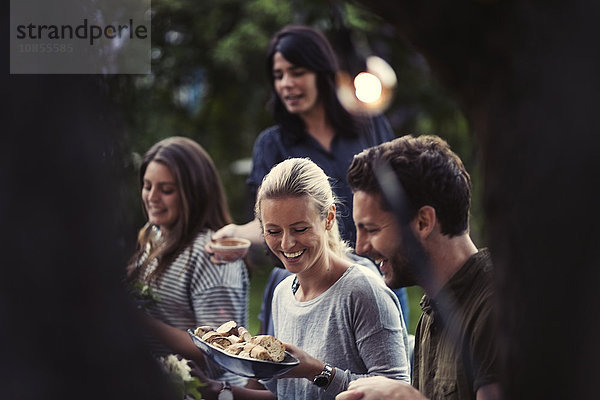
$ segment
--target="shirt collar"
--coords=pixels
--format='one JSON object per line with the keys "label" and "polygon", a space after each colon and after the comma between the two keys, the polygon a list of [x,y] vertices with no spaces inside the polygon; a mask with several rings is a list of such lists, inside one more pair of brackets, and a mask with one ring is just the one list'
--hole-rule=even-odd
{"label": "shirt collar", "polygon": [[423,296],[420,302],[420,306],[424,314],[433,316],[439,309],[439,300],[443,298],[447,301],[454,298],[452,297],[468,282],[473,279],[474,275],[478,273],[479,269],[473,267],[478,264],[481,258],[489,258],[489,250],[485,248],[479,251],[468,259],[465,263],[449,280],[440,291],[436,298],[431,298],[426,295]]}

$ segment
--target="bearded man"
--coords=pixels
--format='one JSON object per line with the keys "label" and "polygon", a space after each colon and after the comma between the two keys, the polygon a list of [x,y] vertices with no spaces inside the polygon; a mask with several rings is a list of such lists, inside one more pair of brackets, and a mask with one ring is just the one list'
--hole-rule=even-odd
{"label": "bearded man", "polygon": [[[348,390],[338,395],[336,400],[375,399],[441,399],[482,400],[499,399],[497,343],[495,331],[493,270],[489,250],[477,248],[469,234],[469,213],[471,202],[471,179],[462,162],[445,141],[436,136],[405,136],[368,149],[355,156],[348,172],[348,181],[353,191],[354,201],[353,217],[357,228],[356,251],[378,261],[387,285],[393,288],[420,285],[426,292],[420,304],[423,311],[416,329],[412,386],[382,377],[363,378],[351,383]],[[390,199],[390,192],[396,196]]]}

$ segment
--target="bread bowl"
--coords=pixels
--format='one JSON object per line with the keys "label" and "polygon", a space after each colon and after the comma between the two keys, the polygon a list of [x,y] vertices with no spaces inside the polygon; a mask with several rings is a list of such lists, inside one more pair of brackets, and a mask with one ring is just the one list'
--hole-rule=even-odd
{"label": "bread bowl", "polygon": [[[252,336],[245,327],[240,326],[234,321],[227,321],[221,325],[215,330],[206,331],[207,326],[200,327],[196,328],[194,332],[205,342],[224,350],[229,354],[261,360],[280,362],[284,360],[285,356],[285,347],[282,342],[270,335],[262,335]],[[202,332],[202,335],[197,334]]]}

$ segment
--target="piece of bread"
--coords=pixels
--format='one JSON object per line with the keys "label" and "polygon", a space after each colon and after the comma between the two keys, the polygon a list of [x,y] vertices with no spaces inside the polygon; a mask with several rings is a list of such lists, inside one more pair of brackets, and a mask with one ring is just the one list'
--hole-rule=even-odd
{"label": "piece of bread", "polygon": [[249,355],[253,358],[260,360],[270,361],[274,361],[273,359],[267,350],[263,346],[259,345],[255,345],[251,350]]}
{"label": "piece of bread", "polygon": [[217,332],[223,336],[238,335],[238,327],[236,322],[234,321],[228,321],[223,324],[216,329],[216,333]]}
{"label": "piece of bread", "polygon": [[210,342],[210,339],[211,341],[213,337],[218,336],[222,336],[215,331],[209,331],[202,335],[201,338],[203,341]]}
{"label": "piece of bread", "polygon": [[252,349],[256,346],[256,344],[249,342],[245,342],[244,345],[243,351],[250,353]]}
{"label": "piece of bread", "polygon": [[251,356],[249,352],[245,351],[242,351],[237,355],[238,357],[251,358]]}
{"label": "piece of bread", "polygon": [[245,344],[244,342],[238,342],[240,343],[235,343],[229,346],[225,349],[225,352],[230,353],[228,354],[238,355],[243,351]]}
{"label": "piece of bread", "polygon": [[251,356],[251,352],[252,350],[256,345],[252,343],[248,342],[241,342],[243,343],[239,343],[244,345],[243,349],[238,355],[242,357],[252,358]]}
{"label": "piece of bread", "polygon": [[218,338],[214,338],[212,342],[209,343],[224,350],[225,349],[232,344],[230,340],[227,338],[222,336]]}
{"label": "piece of bread", "polygon": [[239,326],[238,329],[238,336],[245,342],[250,342],[252,338],[251,334],[249,332],[245,327],[241,326]]}
{"label": "piece of bread", "polygon": [[254,344],[262,346],[268,353],[270,357],[273,361],[280,362],[284,360],[285,354],[285,347],[281,341],[270,335],[259,335],[252,338],[250,342]]}
{"label": "piece of bread", "polygon": [[251,354],[250,353],[253,347],[256,346],[255,344],[251,343],[241,342],[243,343],[239,343],[244,345],[242,351],[237,354],[241,357],[251,358]]}
{"label": "piece of bread", "polygon": [[227,337],[233,345],[234,344],[238,344],[236,343],[244,342],[243,339],[238,336],[234,335],[231,335]]}
{"label": "piece of bread", "polygon": [[233,355],[261,360],[280,362],[284,360],[285,356],[285,347],[282,342],[270,335],[260,335],[253,337],[245,327],[237,325],[236,321],[228,321],[214,330],[209,326],[203,326],[197,327],[194,333],[204,341]]}
{"label": "piece of bread", "polygon": [[204,325],[205,326],[200,326],[195,329],[194,334],[199,337],[201,337],[208,332],[213,331],[215,330],[210,326]]}
{"label": "piece of bread", "polygon": [[224,349],[233,343],[226,337],[224,337],[217,332],[213,331],[211,331],[203,335],[201,339],[210,344],[220,348]]}

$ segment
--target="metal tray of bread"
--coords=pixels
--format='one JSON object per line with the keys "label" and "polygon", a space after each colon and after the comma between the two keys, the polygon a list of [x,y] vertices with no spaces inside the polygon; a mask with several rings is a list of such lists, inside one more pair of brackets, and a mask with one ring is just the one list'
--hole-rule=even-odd
{"label": "metal tray of bread", "polygon": [[187,331],[196,346],[207,356],[221,366],[231,372],[244,377],[260,379],[266,379],[275,377],[283,374],[299,364],[299,360],[294,357],[286,351],[283,361],[279,362],[260,360],[238,356],[227,353],[223,350],[204,341],[199,337],[195,335],[193,329],[188,329]]}

